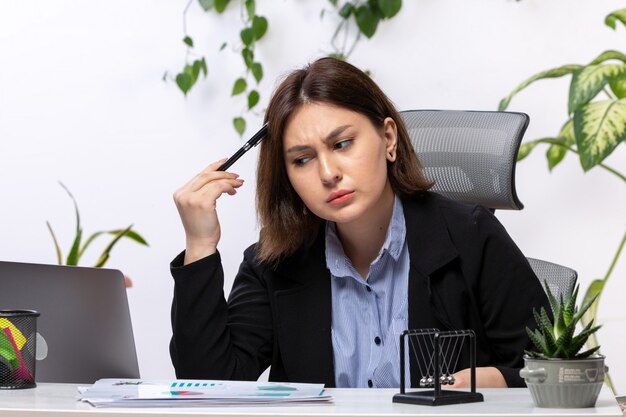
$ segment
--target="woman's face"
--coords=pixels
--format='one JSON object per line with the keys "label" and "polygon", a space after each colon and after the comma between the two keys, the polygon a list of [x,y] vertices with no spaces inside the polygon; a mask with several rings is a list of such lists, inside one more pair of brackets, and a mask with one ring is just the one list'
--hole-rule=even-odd
{"label": "woman's face", "polygon": [[389,199],[393,199],[393,193],[387,177],[387,161],[395,160],[397,130],[395,122],[390,118],[385,119],[382,129],[375,127],[365,115],[343,108],[323,103],[304,104],[293,113],[286,126],[283,140],[286,169],[290,182],[308,209],[320,218],[344,224],[366,219],[368,215],[375,215],[380,207],[389,207]]}

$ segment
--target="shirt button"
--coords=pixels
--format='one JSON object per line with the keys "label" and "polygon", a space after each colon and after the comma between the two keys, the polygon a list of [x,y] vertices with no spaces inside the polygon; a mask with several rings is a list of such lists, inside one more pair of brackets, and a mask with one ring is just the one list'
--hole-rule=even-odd
{"label": "shirt button", "polygon": [[373,291],[372,290],[370,286],[366,286],[367,291],[369,292]]}
{"label": "shirt button", "polygon": [[374,341],[376,345],[380,345],[381,344],[381,340],[380,337],[376,336],[374,339]]}
{"label": "shirt button", "polygon": [[373,387],[373,382],[370,378],[368,381],[368,387],[371,388]]}

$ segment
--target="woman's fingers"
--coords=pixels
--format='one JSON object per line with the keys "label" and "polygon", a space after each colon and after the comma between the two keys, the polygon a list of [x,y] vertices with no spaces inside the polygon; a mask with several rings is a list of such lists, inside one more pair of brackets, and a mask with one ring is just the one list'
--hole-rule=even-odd
{"label": "woman's fingers", "polygon": [[221,160],[213,163],[208,166],[175,192],[173,197],[185,230],[186,238],[186,247],[185,264],[214,253],[221,236],[219,221],[216,208],[216,201],[223,194],[234,195],[244,182],[237,174],[215,170],[226,160]]}

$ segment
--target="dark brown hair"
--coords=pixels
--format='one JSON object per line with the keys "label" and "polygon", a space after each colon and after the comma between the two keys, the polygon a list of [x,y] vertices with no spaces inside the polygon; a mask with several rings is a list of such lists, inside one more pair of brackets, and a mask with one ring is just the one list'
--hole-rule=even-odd
{"label": "dark brown hair", "polygon": [[286,125],[294,111],[306,103],[326,103],[357,112],[367,117],[376,128],[382,128],[385,118],[390,117],[396,122],[398,132],[396,156],[395,162],[388,162],[388,177],[393,191],[402,198],[410,197],[426,190],[432,185],[422,174],[421,166],[411,144],[408,132],[400,116],[392,103],[368,75],[352,65],[343,61],[326,57],[315,61],[304,68],[290,72],[273,93],[265,115],[265,121],[268,125],[268,134],[261,144],[257,173],[257,189],[256,200],[258,216],[261,227],[258,256],[260,262],[274,263],[284,256],[294,252],[307,241],[313,241],[322,220],[308,210],[292,186],[287,175],[283,146],[283,136]]}

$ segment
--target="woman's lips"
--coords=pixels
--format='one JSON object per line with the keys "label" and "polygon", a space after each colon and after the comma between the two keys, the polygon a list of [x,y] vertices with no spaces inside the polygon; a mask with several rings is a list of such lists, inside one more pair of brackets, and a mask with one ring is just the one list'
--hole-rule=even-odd
{"label": "woman's lips", "polygon": [[353,191],[344,190],[340,190],[335,192],[331,193],[327,199],[327,203],[331,204],[332,205],[338,205],[343,203],[349,200],[353,197],[354,193]]}

